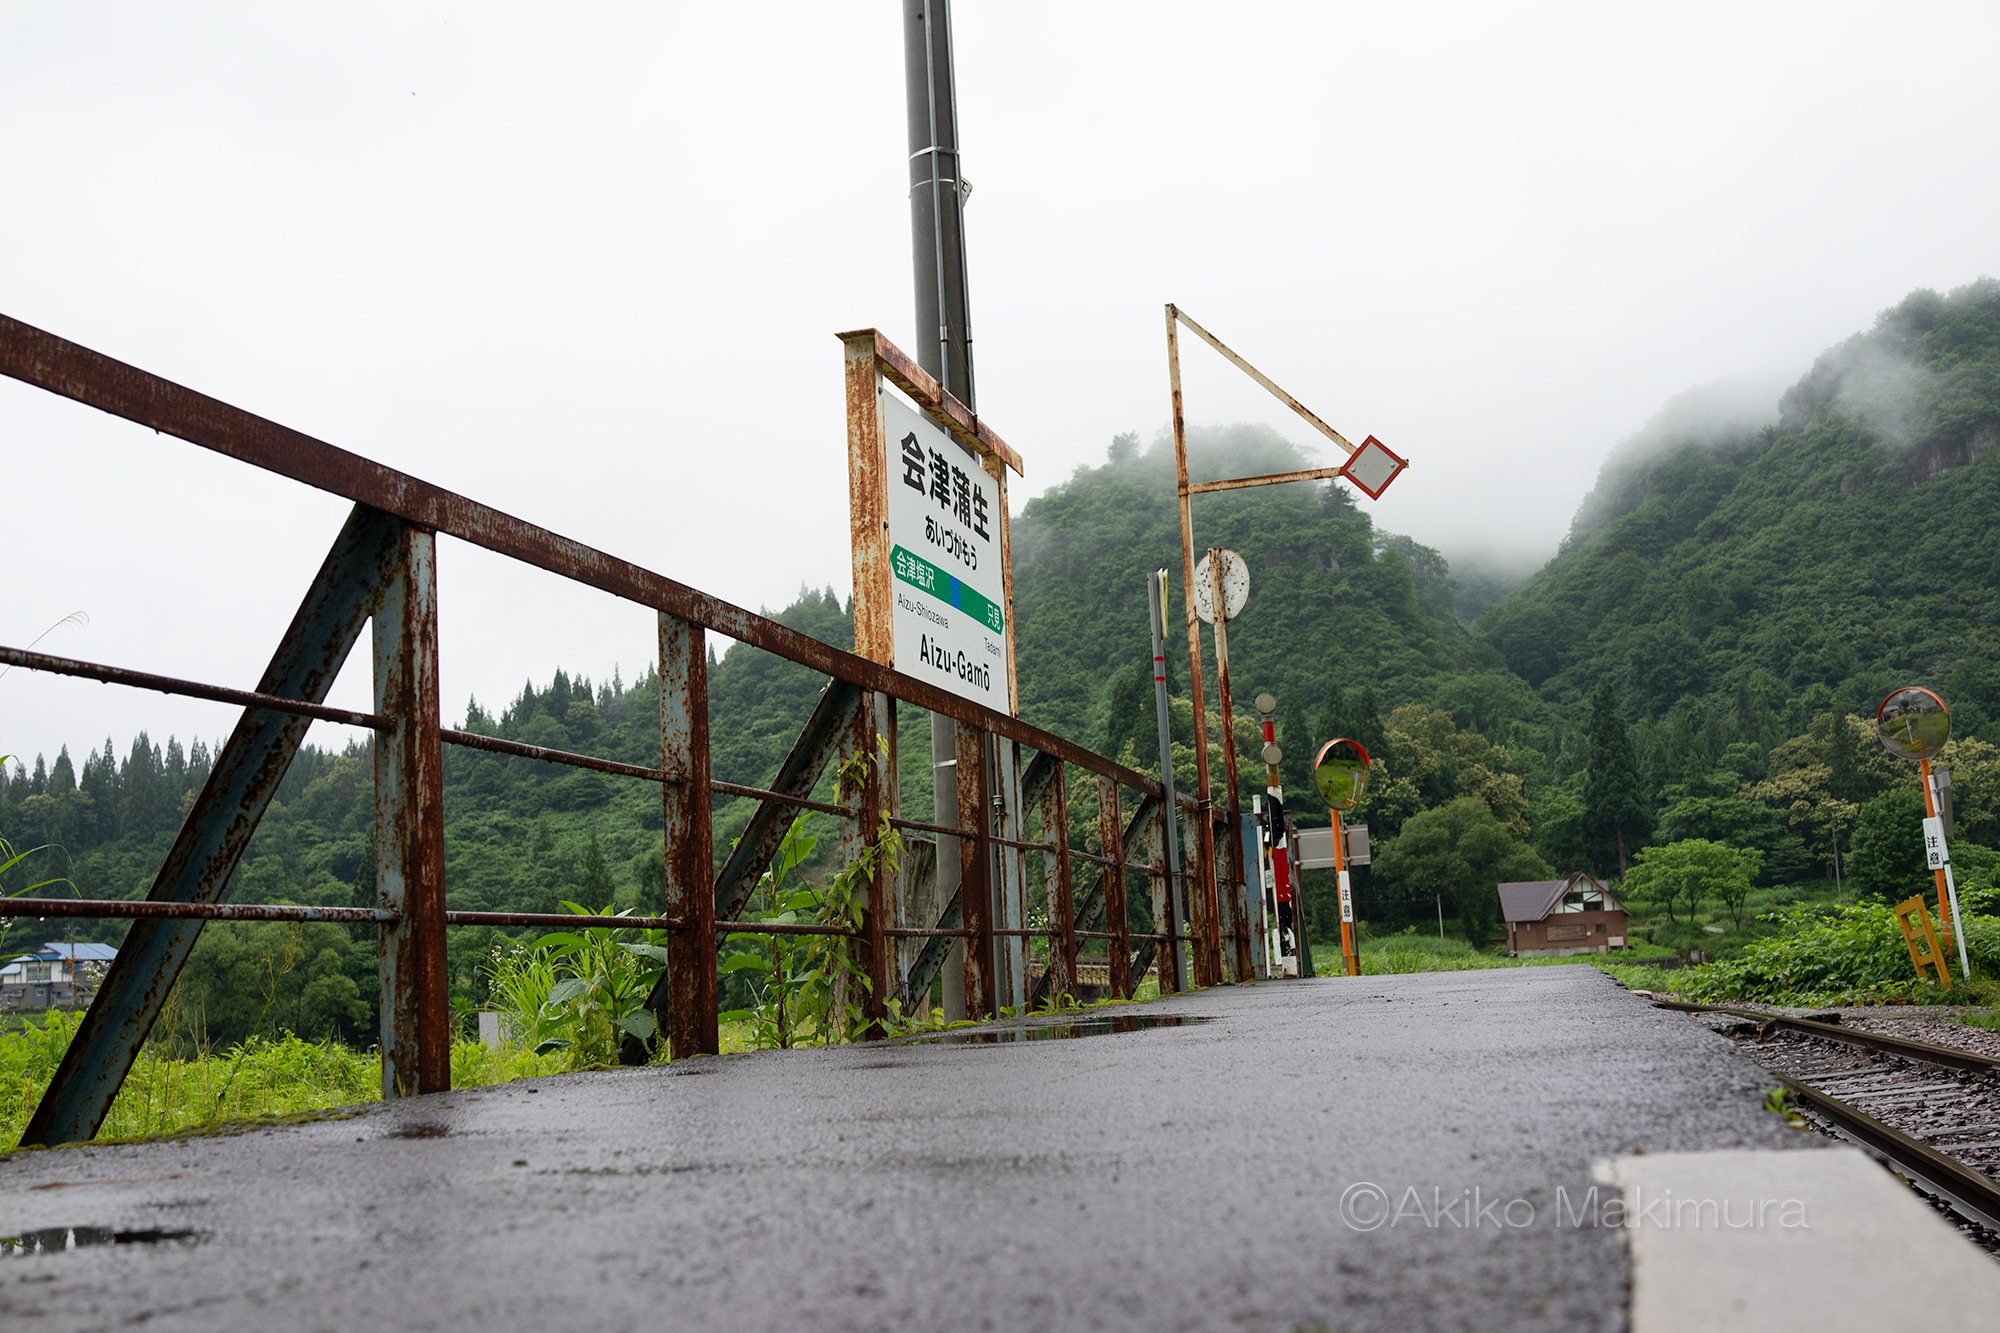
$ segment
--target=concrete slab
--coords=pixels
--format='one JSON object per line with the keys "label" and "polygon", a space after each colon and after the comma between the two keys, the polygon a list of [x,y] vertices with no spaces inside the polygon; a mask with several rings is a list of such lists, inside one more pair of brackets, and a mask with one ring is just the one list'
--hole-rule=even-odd
{"label": "concrete slab", "polygon": [[195,1232],[199,1243],[104,1245],[0,1262],[0,1328],[413,1329],[569,1325],[616,1329],[1142,1329],[1604,1329],[1622,1326],[1627,1296],[1625,1233],[1614,1227],[1565,1224],[1556,1203],[1589,1191],[1592,1161],[1631,1153],[1815,1146],[1762,1108],[1761,1074],[1731,1043],[1579,966],[1254,984],[1175,998],[1145,1010],[1212,1017],[1212,1023],[1064,1042],[853,1047],[710,1059],[413,1099],[343,1119],[229,1138],[18,1153],[0,1161],[0,1235],[63,1227]]}
{"label": "concrete slab", "polygon": [[1915,1333],[1957,1323],[1979,1310],[2000,1311],[2000,1265],[1972,1246],[1895,1178],[1858,1150],[1841,1148],[1813,1153],[1726,1151],[1625,1156],[1602,1163],[1597,1174],[1620,1191],[1621,1215],[1597,1220],[1627,1226],[1632,1248],[1632,1333],[1675,1333],[1696,1328],[1724,1333],[1790,1327],[1834,1333]]}

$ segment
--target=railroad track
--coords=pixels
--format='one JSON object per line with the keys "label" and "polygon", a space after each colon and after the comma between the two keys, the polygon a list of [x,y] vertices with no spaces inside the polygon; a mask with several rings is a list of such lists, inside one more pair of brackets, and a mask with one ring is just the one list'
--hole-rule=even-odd
{"label": "railroad track", "polygon": [[1756,1047],[1757,1062],[1780,1080],[1795,1106],[1818,1131],[1850,1141],[1877,1158],[1962,1221],[1961,1228],[1991,1252],[2000,1250],[2000,1061],[1953,1048],[1745,1009],[1655,1000],[1659,1006],[1687,1012],[1730,1015],[1743,1021],[1724,1034]]}

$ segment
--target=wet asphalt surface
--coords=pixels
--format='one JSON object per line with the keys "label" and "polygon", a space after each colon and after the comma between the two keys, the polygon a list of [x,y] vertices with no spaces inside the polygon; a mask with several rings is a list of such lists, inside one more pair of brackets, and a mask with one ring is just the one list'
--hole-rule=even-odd
{"label": "wet asphalt surface", "polygon": [[1127,1012],[1208,1016],[1213,1022],[1067,1040],[866,1046],[715,1058],[422,1097],[326,1121],[223,1138],[15,1153],[0,1159],[0,1237],[69,1228],[133,1241],[0,1259],[0,1329],[50,1329],[879,1329],[1611,1329],[1625,1326],[1626,1252],[1619,1232],[1578,1224],[1594,1158],[1625,1152],[1816,1145],[1763,1109],[1760,1072],[1732,1043],[1580,966],[1260,983],[1174,998]]}

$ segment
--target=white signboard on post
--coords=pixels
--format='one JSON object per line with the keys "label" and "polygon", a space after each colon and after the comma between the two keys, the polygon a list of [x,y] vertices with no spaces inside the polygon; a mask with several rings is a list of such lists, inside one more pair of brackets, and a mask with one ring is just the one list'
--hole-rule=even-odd
{"label": "white signboard on post", "polygon": [[1008,654],[1000,489],[976,456],[930,420],[885,390],[879,398],[888,465],[887,510],[892,578],[892,632],[895,669],[1002,712],[1009,712]]}
{"label": "white signboard on post", "polygon": [[1941,869],[1949,864],[1949,854],[1944,832],[1944,825],[1942,817],[1925,817],[1922,822],[1923,835],[1927,860],[1927,868],[1933,871]]}

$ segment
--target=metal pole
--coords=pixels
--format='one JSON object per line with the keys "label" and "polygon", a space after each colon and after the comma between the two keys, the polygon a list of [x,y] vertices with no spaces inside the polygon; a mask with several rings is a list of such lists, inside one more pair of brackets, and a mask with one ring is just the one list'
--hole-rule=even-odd
{"label": "metal pole", "polygon": [[[1940,916],[1950,936],[1955,937],[1961,964],[1961,976],[1970,979],[1970,965],[1963,931],[1960,927],[1956,890],[1949,866],[1948,845],[1944,865],[1934,872],[1937,886]],[[1924,758],[1919,764],[1924,789],[1927,817],[1939,818],[1939,803],[1929,760]]]}
{"label": "metal pole", "polygon": [[[940,825],[959,826],[958,740],[956,722],[950,718],[933,712],[930,718],[935,811],[932,822]],[[946,1021],[960,1021],[966,1017],[965,946],[963,939],[953,942],[940,969],[941,1006]],[[959,838],[937,834],[936,881],[936,902],[942,909],[961,888],[962,861]]]}
{"label": "metal pole", "polygon": [[1234,888],[1246,886],[1246,860],[1243,847],[1238,764],[1233,737],[1233,713],[1226,627],[1227,613],[1223,583],[1221,549],[1210,548],[1208,555],[1215,620],[1213,626],[1217,663],[1217,682],[1225,776],[1225,807],[1229,824],[1225,852],[1232,891],[1225,895],[1228,903],[1229,932],[1233,941],[1233,978],[1238,981],[1247,980],[1250,970],[1250,949],[1244,911]]}
{"label": "metal pole", "polygon": [[1148,577],[1148,588],[1151,619],[1155,696],[1161,780],[1163,788],[1163,817],[1168,867],[1167,892],[1171,918],[1167,933],[1174,937],[1169,950],[1172,961],[1173,990],[1183,993],[1187,988],[1187,960],[1179,938],[1187,933],[1177,805],[1171,747],[1170,715],[1166,673],[1165,643],[1167,570],[1161,568]]}
{"label": "metal pole", "polygon": [[[710,798],[706,628],[660,611],[658,616],[660,717],[662,768],[684,776],[682,781],[662,784],[662,844],[664,852],[666,915],[682,918],[684,925],[669,936],[666,975],[667,1044],[672,1059],[719,1052],[718,981]],[[856,716],[870,716],[864,700]]]}
{"label": "metal pole", "polygon": [[[905,6],[905,68],[913,267],[918,363],[967,407],[976,410],[964,251],[963,198],[958,162],[955,84],[948,0],[919,0]],[[955,721],[934,713],[930,716],[934,793],[933,823],[956,826],[960,821],[957,763],[960,751]],[[955,942],[943,968],[942,1000],[946,1019],[965,1018],[965,945]],[[961,881],[959,838],[938,837],[937,890],[939,904],[948,903]]]}
{"label": "metal pole", "polygon": [[905,6],[905,54],[909,173],[919,363],[968,408],[976,410],[969,315],[969,289],[965,266],[963,204],[967,191],[960,168],[949,0],[913,0]]}
{"label": "metal pole", "polygon": [[438,671],[435,533],[405,523],[373,623],[375,710],[398,719],[395,730],[377,736],[375,744],[375,828],[378,903],[397,914],[399,921],[378,931],[383,1098],[449,1091],[453,1019],[449,1004]]}
{"label": "metal pole", "polygon": [[1193,588],[1194,572],[1189,481],[1177,328],[1177,309],[1168,303],[1166,313],[1172,423],[1175,443],[1179,517],[1182,541],[1185,617],[1187,626],[1196,774],[1195,854],[1200,877],[1197,887],[1201,942],[1195,956],[1196,985],[1217,985],[1221,979],[1220,942],[1218,931],[1219,903],[1214,871],[1212,808],[1206,734],[1205,699],[1198,616]]}
{"label": "metal pole", "polygon": [[[1941,868],[1933,872],[1940,922],[1948,940],[1957,932],[1955,916],[1948,911],[1948,898],[1945,874]],[[1930,819],[1938,816],[1938,810],[1932,782],[1930,761],[1925,758],[1919,760],[1920,778],[1925,804],[1925,816]]]}
{"label": "metal pole", "polygon": [[[1344,821],[1341,810],[1336,807],[1332,812],[1336,862],[1337,888],[1345,971],[1346,975],[1355,976],[1360,974],[1358,957],[1355,942],[1350,875],[1346,865]],[[1299,928],[1303,937],[1303,922]]]}

